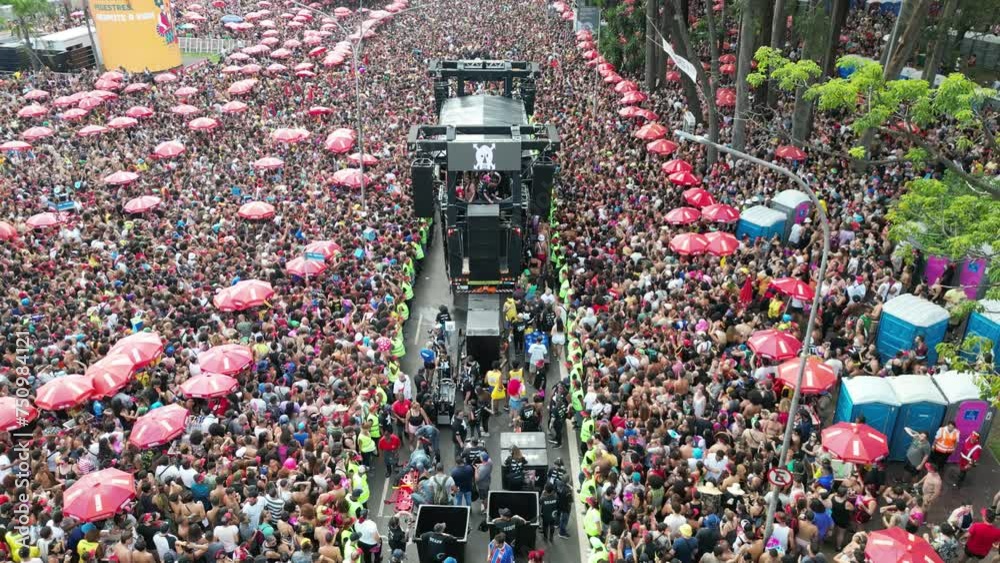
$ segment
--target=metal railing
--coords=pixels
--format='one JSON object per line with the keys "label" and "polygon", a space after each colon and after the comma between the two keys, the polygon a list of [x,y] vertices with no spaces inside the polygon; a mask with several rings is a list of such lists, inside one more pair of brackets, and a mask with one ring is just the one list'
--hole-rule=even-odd
{"label": "metal railing", "polygon": [[181,51],[187,53],[215,53],[230,52],[246,46],[246,42],[242,40],[223,38],[193,37],[180,37],[179,42]]}

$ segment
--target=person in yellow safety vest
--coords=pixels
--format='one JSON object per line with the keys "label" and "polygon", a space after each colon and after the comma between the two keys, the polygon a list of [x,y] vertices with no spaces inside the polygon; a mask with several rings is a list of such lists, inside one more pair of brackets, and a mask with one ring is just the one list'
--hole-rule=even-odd
{"label": "person in yellow safety vest", "polygon": [[583,419],[580,432],[580,441],[585,445],[595,433],[595,422],[587,411],[581,411],[581,416]]}
{"label": "person in yellow safety vest", "polygon": [[363,459],[364,466],[371,467],[374,461],[377,450],[377,445],[371,434],[371,424],[367,421],[362,424],[361,430],[358,436],[358,447]]}
{"label": "person in yellow safety vest", "polygon": [[400,328],[392,340],[391,353],[396,359],[402,358],[406,355],[405,342],[403,332]]}
{"label": "person in yellow safety vest", "polygon": [[364,503],[359,500],[363,494],[363,490],[359,488],[355,488],[352,492],[350,497],[347,498],[348,510],[348,517],[356,518],[360,510],[364,508]]}
{"label": "person in yellow safety vest", "polygon": [[404,295],[405,301],[409,301],[413,299],[414,295],[412,284],[408,281],[403,281],[401,285]]}
{"label": "person in yellow safety vest", "polygon": [[590,545],[591,549],[588,558],[587,563],[606,563],[610,560],[608,552],[603,542],[597,537],[590,537]]}
{"label": "person in yellow safety vest", "polygon": [[583,525],[586,535],[591,538],[599,538],[602,531],[602,524],[600,511],[598,508],[598,499],[592,496],[587,499],[588,507],[583,519]]}
{"label": "person in yellow safety vest", "polygon": [[422,260],[424,257],[424,251],[422,245],[415,241],[411,243],[414,248],[414,257],[418,260]]}
{"label": "person in yellow safety vest", "polygon": [[582,468],[582,472],[585,478],[581,485],[579,498],[583,499],[583,502],[586,506],[588,499],[597,497],[597,486],[595,478],[593,477],[590,466],[586,465]]}
{"label": "person in yellow safety vest", "polygon": [[[381,428],[378,413],[378,405],[368,413],[367,421],[370,426],[370,434],[372,439],[376,442],[381,438]],[[379,404],[385,404],[384,392],[379,387],[379,391],[382,391],[381,396],[382,397]]]}
{"label": "person in yellow safety vest", "polygon": [[593,465],[597,461],[597,457],[599,453],[598,448],[592,446],[594,442],[600,443],[596,439],[592,438],[592,439],[584,443],[584,445],[586,448],[586,452],[583,457],[582,460],[585,465],[589,467]]}
{"label": "person in yellow safety vest", "polygon": [[405,301],[400,301],[396,308],[397,314],[401,317],[404,322],[408,320],[410,316],[410,311],[408,306]]}

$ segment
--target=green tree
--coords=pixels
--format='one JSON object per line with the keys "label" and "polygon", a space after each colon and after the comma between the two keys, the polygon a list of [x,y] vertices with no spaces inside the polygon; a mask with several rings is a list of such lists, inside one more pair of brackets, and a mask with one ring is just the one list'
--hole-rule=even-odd
{"label": "green tree", "polygon": [[31,40],[34,35],[33,28],[35,19],[50,12],[52,8],[47,0],[0,0],[0,5],[7,5],[11,7],[17,29],[25,43],[25,47],[28,51],[32,66],[41,66],[41,60],[33,48]]}
{"label": "green tree", "polygon": [[995,365],[987,354],[993,348],[993,343],[990,339],[975,335],[971,335],[963,339],[960,343],[946,342],[936,345],[939,361],[944,363],[951,369],[961,372],[969,372],[977,374],[975,381],[981,392],[983,399],[989,401],[994,405],[1000,407],[1000,374],[997,373]]}

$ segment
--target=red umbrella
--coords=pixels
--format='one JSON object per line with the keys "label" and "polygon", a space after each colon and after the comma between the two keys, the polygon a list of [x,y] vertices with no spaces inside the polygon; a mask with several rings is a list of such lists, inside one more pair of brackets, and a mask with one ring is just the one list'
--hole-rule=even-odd
{"label": "red umbrella", "polygon": [[865,424],[841,422],[822,430],[821,439],[822,446],[843,461],[851,463],[867,464],[888,455],[888,444],[886,436]]}
{"label": "red umbrella", "polygon": [[325,149],[336,154],[346,153],[353,149],[356,140],[351,136],[336,135],[336,132],[328,136],[324,144]]}
{"label": "red umbrella", "polygon": [[599,55],[598,51],[591,49],[592,50],[587,50],[583,52],[581,56],[585,59],[590,60],[596,59]]}
{"label": "red umbrella", "polygon": [[59,226],[67,222],[68,218],[66,214],[61,213],[43,212],[29,217],[26,223],[30,227],[38,229]]}
{"label": "red umbrella", "polygon": [[243,95],[251,92],[258,82],[258,79],[245,79],[233,83],[228,89],[228,93],[234,95]]}
{"label": "red umbrella", "polygon": [[806,154],[800,149],[796,147],[788,145],[781,146],[776,149],[775,153],[778,157],[793,161],[801,161],[806,159]]}
{"label": "red umbrella", "polygon": [[626,80],[618,82],[614,88],[614,92],[621,94],[632,91],[637,91],[638,87],[636,83],[632,81]]}
{"label": "red umbrella", "polygon": [[49,97],[49,93],[47,91],[39,89],[33,89],[24,95],[24,99],[32,101],[45,99]]}
{"label": "red umbrella", "polygon": [[124,116],[112,118],[108,123],[108,127],[115,129],[122,129],[131,127],[136,126],[138,122],[135,118]]}
{"label": "red umbrella", "polygon": [[310,134],[307,130],[300,128],[280,128],[273,131],[270,135],[271,141],[289,144],[293,144],[308,139]]}
{"label": "red umbrella", "polygon": [[254,64],[248,64],[240,67],[240,73],[247,75],[252,75],[259,74],[263,69],[262,65]]}
{"label": "red umbrella", "polygon": [[16,228],[11,224],[5,221],[0,221],[0,240],[5,241],[13,240],[18,237],[18,233]]}
{"label": "red umbrella", "polygon": [[713,204],[707,206],[702,209],[703,216],[709,221],[719,223],[733,223],[739,220],[740,216],[740,212],[731,206],[723,204]]}
{"label": "red umbrella", "polygon": [[707,233],[706,232],[705,237],[708,241],[707,251],[716,256],[727,256],[733,254],[739,247],[739,242],[734,235],[724,232],[716,231]]}
{"label": "red umbrella", "polygon": [[666,73],[665,77],[667,81],[675,82],[679,82],[681,80],[681,76],[679,72],[675,71],[670,71]]}
{"label": "red umbrella", "polygon": [[803,281],[796,278],[786,277],[776,279],[771,282],[771,286],[775,288],[775,290],[784,295],[800,301],[810,302],[814,299],[815,292],[813,288]]}
{"label": "red umbrella", "polygon": [[273,170],[283,167],[284,163],[280,158],[274,157],[263,157],[253,162],[252,167],[259,170]]}
{"label": "red umbrella", "polygon": [[179,88],[174,92],[177,97],[184,98],[192,96],[198,93],[198,89],[193,87],[187,86]]}
{"label": "red umbrella", "polygon": [[[705,190],[701,188],[691,188],[684,191],[682,195],[686,202],[691,205],[699,208],[706,207],[715,203],[711,195]],[[670,178],[673,182],[673,177],[677,174],[672,174]]]}
{"label": "red umbrella", "polygon": [[164,346],[161,338],[157,332],[138,332],[117,341],[109,351],[108,356],[119,355],[128,358],[136,369],[147,366],[157,360],[162,354]]}
{"label": "red umbrella", "polygon": [[865,550],[866,559],[872,563],[942,563],[942,559],[931,545],[922,537],[912,534],[901,528],[895,527],[870,533]]}
{"label": "red umbrella", "polygon": [[373,166],[377,165],[379,161],[376,157],[372,155],[367,153],[362,157],[360,153],[353,153],[347,157],[348,162],[353,165],[359,165],[362,161],[366,167]]}
{"label": "red umbrella", "polygon": [[616,84],[622,81],[624,79],[620,75],[614,72],[609,72],[611,73],[606,74],[604,78],[604,82],[610,84]]}
{"label": "red umbrella", "polygon": [[68,375],[58,377],[39,387],[36,393],[35,405],[40,408],[51,411],[62,410],[76,406],[92,398],[95,392],[92,380],[81,375]]}
{"label": "red umbrella", "polygon": [[196,118],[188,122],[188,127],[193,130],[198,131],[208,131],[212,130],[218,126],[219,122],[213,118],[203,117]]}
{"label": "red umbrella", "polygon": [[333,112],[331,108],[323,106],[314,106],[310,107],[307,113],[311,116],[316,116],[329,114]]}
{"label": "red umbrella", "polygon": [[648,120],[646,121],[656,121],[659,117],[659,115],[652,111],[647,109],[639,109],[635,116]]}
{"label": "red umbrella", "polygon": [[118,469],[110,468],[86,474],[65,490],[62,496],[64,515],[73,517],[82,522],[89,522],[107,519],[118,513],[130,501],[135,498],[134,476]]}
{"label": "red umbrella", "polygon": [[153,156],[158,159],[173,158],[183,154],[186,150],[185,146],[178,141],[165,141],[156,146],[153,152]]}
{"label": "red umbrella", "polygon": [[87,115],[88,111],[83,109],[77,108],[73,108],[64,112],[59,115],[60,119],[68,121],[73,121],[81,119]]}
{"label": "red umbrella", "polygon": [[128,357],[121,355],[109,355],[90,366],[85,372],[85,376],[90,378],[95,392],[94,397],[105,397],[112,396],[127,385],[131,379],[135,370],[135,365]]}
{"label": "red umbrella", "polygon": [[[822,393],[830,389],[837,382],[837,377],[833,367],[825,363],[818,356],[808,356],[800,393],[813,395]],[[790,387],[795,387],[797,383],[798,373],[801,363],[801,358],[793,358],[779,365],[777,369],[777,378]]]}
{"label": "red umbrella", "polygon": [[142,106],[134,106],[126,111],[126,116],[137,118],[148,118],[154,115],[154,111],[148,107]]}
{"label": "red umbrella", "polygon": [[203,372],[230,375],[236,374],[251,365],[254,359],[252,350],[248,347],[236,344],[224,344],[213,347],[198,355],[198,364]]}
{"label": "red umbrella", "polygon": [[46,127],[36,126],[37,127],[32,127],[26,130],[22,133],[21,137],[29,141],[33,141],[53,135],[54,131],[50,128]]}
{"label": "red umbrella", "polygon": [[160,197],[147,195],[137,197],[130,200],[123,206],[126,213],[133,214],[142,214],[157,208],[162,202]]}
{"label": "red umbrella", "polygon": [[126,86],[123,91],[126,94],[139,92],[149,90],[149,85],[145,83],[133,83]]}
{"label": "red umbrella", "polygon": [[117,171],[103,178],[103,182],[108,185],[126,185],[136,181],[139,177],[138,173],[126,171]]}
{"label": "red umbrella", "polygon": [[661,138],[653,141],[646,145],[647,151],[662,156],[666,156],[674,152],[678,147],[677,143],[666,139]]}
{"label": "red umbrella", "polygon": [[680,172],[690,172],[694,169],[690,164],[685,161],[678,159],[674,159],[665,163],[661,166],[661,170],[668,175]]}
{"label": "red umbrella", "polygon": [[27,142],[14,140],[12,141],[7,141],[1,144],[0,145],[0,151],[9,152],[21,152],[30,150],[33,146]]}
{"label": "red umbrella", "polygon": [[668,212],[665,216],[665,221],[670,224],[675,225],[685,225],[695,222],[700,218],[701,214],[699,210],[691,207],[679,207]]}
{"label": "red umbrella", "polygon": [[645,101],[648,97],[641,92],[637,91],[632,91],[624,94],[620,101],[621,105],[634,105]]}
{"label": "red umbrella", "polygon": [[683,255],[695,255],[704,253],[707,249],[708,241],[705,236],[697,233],[683,233],[673,237],[668,245],[675,253]]}
{"label": "red umbrella", "polygon": [[59,107],[65,107],[75,105],[84,97],[84,92],[78,92],[74,94],[69,96],[62,96],[58,97],[52,102],[54,106]]}
{"label": "red umbrella", "polygon": [[178,77],[174,74],[169,72],[165,72],[158,75],[154,78],[154,81],[159,84],[168,83],[176,81]]}
{"label": "red umbrella", "polygon": [[275,292],[269,283],[258,280],[245,280],[218,291],[213,299],[213,304],[222,311],[238,311],[262,305],[266,303],[269,298],[273,296]]}
{"label": "red umbrella", "polygon": [[170,107],[170,111],[175,114],[183,116],[189,116],[202,112],[199,108],[195,106],[187,104],[181,104]]}
{"label": "red umbrella", "polygon": [[721,88],[716,91],[716,105],[723,107],[731,107],[735,105],[736,97],[735,93],[733,90],[726,88]]}
{"label": "red umbrella", "polygon": [[31,104],[20,109],[17,113],[18,117],[31,118],[40,117],[48,113],[48,109],[44,106],[36,104]]}
{"label": "red umbrella", "polygon": [[724,64],[719,67],[719,71],[724,74],[732,75],[736,73],[736,66],[733,64]]}
{"label": "red umbrella", "polygon": [[244,219],[251,220],[265,220],[273,218],[277,212],[273,205],[259,201],[253,201],[242,205],[238,211],[238,216]]}
{"label": "red umbrella", "polygon": [[274,63],[269,65],[266,69],[267,72],[272,73],[284,72],[287,68],[286,66],[279,63]]}
{"label": "red umbrella", "polygon": [[240,113],[247,110],[248,108],[247,104],[239,101],[231,101],[221,106],[221,112],[231,114]]}
{"label": "red umbrella", "polygon": [[110,130],[106,127],[97,125],[87,125],[79,130],[77,133],[77,136],[84,137],[95,136],[100,135]]}
{"label": "red umbrella", "polygon": [[[669,181],[676,185],[685,186],[696,186],[701,184],[701,179],[689,172],[678,172],[669,175],[668,177]],[[693,203],[689,201],[689,203]]]}
{"label": "red umbrella", "polygon": [[737,59],[734,54],[725,54],[720,56],[718,60],[720,63],[729,64],[735,63]]}
{"label": "red umbrella", "polygon": [[666,135],[667,131],[666,127],[656,122],[650,122],[638,129],[634,134],[635,137],[643,140],[652,141],[663,138]]}
{"label": "red umbrella", "polygon": [[286,265],[286,271],[291,275],[304,278],[315,276],[321,274],[327,267],[325,261],[313,260],[302,257],[298,257],[289,261]]}
{"label": "red umbrella", "polygon": [[85,97],[79,102],[78,107],[85,110],[90,110],[94,109],[98,107],[102,104],[104,100],[100,98],[92,97]]}
{"label": "red umbrella", "polygon": [[634,118],[639,116],[642,109],[636,106],[625,106],[618,111],[619,116],[627,118]]}
{"label": "red umbrella", "polygon": [[147,449],[166,444],[183,434],[186,428],[186,420],[190,412],[179,404],[173,404],[151,410],[136,420],[129,436],[129,443],[141,449]]}
{"label": "red umbrella", "polygon": [[327,260],[336,255],[342,248],[335,242],[327,240],[321,240],[319,241],[315,241],[307,245],[304,250],[306,254],[318,254],[323,256]]}
{"label": "red umbrella", "polygon": [[334,173],[332,180],[333,184],[337,185],[341,185],[352,188],[360,188],[363,181],[366,186],[372,181],[368,175],[364,175],[364,181],[362,179],[362,175],[359,169],[348,168],[346,169],[341,169]]}
{"label": "red umbrella", "polygon": [[755,331],[747,341],[748,347],[757,355],[767,359],[781,361],[797,356],[802,347],[801,342],[791,334],[772,329]]}
{"label": "red umbrella", "polygon": [[26,426],[36,419],[39,413],[37,409],[28,399],[8,396],[4,397],[0,397],[0,430],[5,432],[17,430]]}

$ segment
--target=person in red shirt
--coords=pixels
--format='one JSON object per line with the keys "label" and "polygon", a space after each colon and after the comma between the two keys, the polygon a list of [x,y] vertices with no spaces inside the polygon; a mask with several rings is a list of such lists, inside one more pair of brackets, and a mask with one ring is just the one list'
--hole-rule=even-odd
{"label": "person in red shirt", "polygon": [[386,470],[387,475],[391,475],[398,464],[398,451],[401,446],[401,439],[394,433],[385,432],[378,441],[378,450],[383,453]]}
{"label": "person in red shirt", "polygon": [[963,483],[969,470],[977,464],[980,458],[982,451],[980,443],[980,436],[978,432],[972,432],[966,439],[963,444],[959,460],[959,469],[960,471],[954,486],[958,487]]}
{"label": "person in red shirt", "polygon": [[410,407],[411,401],[401,397],[391,404],[392,417],[395,424],[395,433],[400,436],[405,436],[406,422],[406,417]]}
{"label": "person in red shirt", "polygon": [[1000,543],[1000,529],[995,526],[996,515],[993,510],[984,508],[981,513],[982,515],[982,521],[974,524],[969,528],[967,540],[964,550],[964,555],[959,561],[965,561],[969,558],[980,560],[986,558],[997,544]]}

